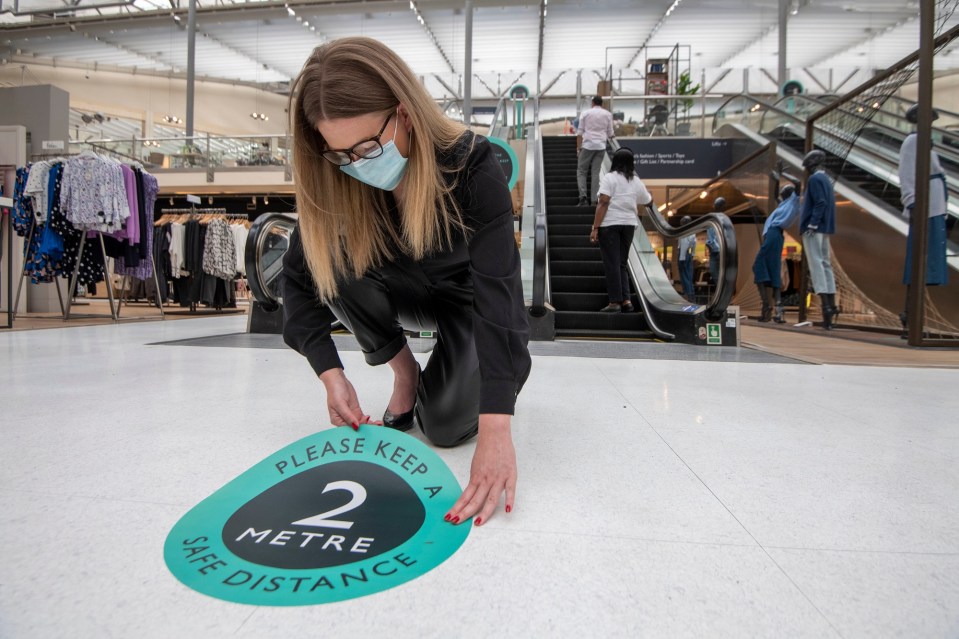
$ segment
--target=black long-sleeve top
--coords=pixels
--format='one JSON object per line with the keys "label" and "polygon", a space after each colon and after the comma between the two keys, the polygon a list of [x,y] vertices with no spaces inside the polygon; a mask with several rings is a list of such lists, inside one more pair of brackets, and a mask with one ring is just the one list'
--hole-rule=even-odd
{"label": "black long-sleeve top", "polygon": [[[480,413],[512,414],[519,389],[532,366],[528,349],[529,329],[523,297],[519,253],[514,239],[512,201],[503,173],[487,140],[467,132],[449,153],[436,156],[441,166],[461,168],[445,177],[453,187],[451,197],[457,202],[467,229],[468,265],[474,289],[473,310],[473,329],[481,376]],[[284,339],[287,344],[306,357],[317,375],[329,369],[343,367],[331,335],[332,311],[317,299],[297,229],[284,259],[283,303],[285,316]]]}

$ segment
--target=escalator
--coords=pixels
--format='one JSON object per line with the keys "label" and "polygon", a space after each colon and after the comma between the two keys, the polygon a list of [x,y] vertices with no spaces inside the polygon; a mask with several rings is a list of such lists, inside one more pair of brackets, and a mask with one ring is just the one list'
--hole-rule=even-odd
{"label": "escalator", "polygon": [[283,322],[281,281],[283,257],[289,248],[291,236],[296,225],[296,215],[281,213],[267,213],[256,218],[251,227],[244,252],[247,277],[253,300],[248,322],[248,333],[282,333]]}
{"label": "escalator", "polygon": [[[652,205],[644,211],[631,248],[628,264],[633,289],[632,301],[637,313],[605,313],[598,311],[608,302],[600,250],[588,240],[595,211],[595,206],[577,206],[575,137],[544,137],[539,133],[538,110],[534,110],[535,172],[533,207],[535,212],[533,286],[530,314],[535,339],[551,339],[558,337],[616,339],[656,339],[693,344],[738,344],[736,311],[731,316],[727,309],[735,288],[738,266],[736,238],[732,223],[726,215],[710,213],[687,225],[673,228]],[[688,301],[677,292],[652,244],[648,232],[672,242],[687,234],[714,229],[720,238],[720,280],[705,305]],[[537,323],[548,325],[548,329],[538,330]]]}
{"label": "escalator", "polygon": [[[651,339],[656,335],[650,330],[642,312],[626,313],[605,313],[598,311],[608,303],[602,259],[599,247],[588,240],[595,212],[595,206],[578,206],[576,138],[569,136],[543,138],[543,152],[545,163],[546,206],[549,240],[549,267],[552,296],[551,302],[555,309],[555,333],[557,337],[589,337]],[[635,308],[640,309],[640,304],[634,293],[632,301]]]}
{"label": "escalator", "polygon": [[[849,132],[837,130],[833,124],[816,124],[817,147],[827,153],[826,171],[835,179],[837,211],[837,232],[831,240],[836,265],[840,268],[848,301],[855,297],[862,302],[843,319],[854,324],[885,326],[891,328],[898,325],[897,315],[904,307],[902,276],[908,223],[902,218],[898,174],[898,153],[901,143],[913,126],[893,112],[882,111],[864,127],[845,159],[829,152],[834,142],[838,145]],[[774,105],[765,103],[751,96],[739,95],[729,99],[714,116],[713,133],[718,137],[751,140],[757,149],[771,141],[777,142],[777,155],[794,175],[802,175],[801,160],[804,154],[807,117],[822,108],[823,104],[803,96],[793,96]],[[959,214],[959,151],[951,146],[952,132],[943,129],[936,132],[934,147],[942,160],[950,195],[948,205],[951,228]],[[932,287],[927,290],[938,328],[947,332],[959,331],[959,296],[949,287]],[[954,230],[948,248],[951,278],[959,278],[959,249]]]}
{"label": "escalator", "polygon": [[[816,145],[827,154],[826,168],[829,173],[896,210],[901,210],[898,170],[899,149],[905,139],[914,128],[904,117],[881,108],[870,119],[863,118],[862,128],[854,145],[846,157],[839,157],[831,152],[832,143],[843,144],[843,136],[825,127],[817,129],[817,135],[831,144]],[[741,94],[728,99],[713,118],[713,133],[720,137],[740,137],[729,129],[742,129],[758,134],[766,141],[774,141],[788,148],[798,159],[804,155],[807,117],[820,110],[828,101],[805,96],[790,96],[770,105],[751,96]],[[946,175],[950,193],[950,215],[959,218],[959,149],[955,145],[955,132],[934,125],[933,130],[933,147],[939,156]]]}

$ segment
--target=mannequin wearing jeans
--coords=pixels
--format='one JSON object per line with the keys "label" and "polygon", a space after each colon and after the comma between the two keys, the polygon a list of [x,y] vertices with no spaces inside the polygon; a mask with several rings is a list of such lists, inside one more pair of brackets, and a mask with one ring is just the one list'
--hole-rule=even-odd
{"label": "mannequin wearing jeans", "polygon": [[[694,267],[695,267],[694,256],[696,248],[696,235],[694,233],[681,237],[678,244],[679,261],[678,263],[683,295],[689,302],[695,302]],[[684,216],[679,223],[684,226],[692,222],[691,216]]]}
{"label": "mannequin wearing jeans", "polygon": [[[927,250],[925,276],[927,286],[939,286],[948,284],[947,241],[947,217],[948,189],[945,174],[938,154],[932,150],[930,160],[930,177],[928,195]],[[914,131],[903,142],[900,149],[899,177],[904,218],[911,219],[916,197],[916,161],[917,135]],[[902,283],[906,286],[906,305],[908,303],[912,274],[913,226],[910,223]],[[907,111],[906,120],[914,124],[918,123],[918,103]],[[908,322],[906,309],[899,315],[903,328],[902,338],[908,338],[907,326]],[[938,111],[932,109],[932,121],[939,119]]]}
{"label": "mannequin wearing jeans", "polygon": [[830,179],[822,168],[825,158],[825,153],[817,149],[810,152],[803,158],[803,165],[808,175],[800,222],[803,246],[814,290],[821,298],[823,321],[823,328],[829,330],[833,328],[833,321],[839,312],[835,302],[836,284],[831,262],[829,237],[836,232],[836,212],[834,191]]}

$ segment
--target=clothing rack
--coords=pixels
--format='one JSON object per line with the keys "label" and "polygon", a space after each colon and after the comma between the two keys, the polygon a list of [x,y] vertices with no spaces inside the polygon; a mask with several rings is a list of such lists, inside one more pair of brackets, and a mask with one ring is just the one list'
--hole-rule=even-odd
{"label": "clothing rack", "polygon": [[175,215],[198,214],[212,214],[230,216],[230,217],[237,216],[247,217],[246,214],[242,214],[228,213],[225,208],[218,207],[212,208],[200,208],[192,207],[190,208],[165,208],[161,209],[161,215],[171,214]]}
{"label": "clothing rack", "polygon": [[[69,287],[66,306],[56,277],[52,279],[57,289],[61,312],[65,321],[75,318],[109,318],[119,322],[122,299],[115,300],[113,294],[112,278],[108,268],[109,261],[102,231],[96,230],[88,230],[80,229],[82,233],[75,266],[73,273],[69,280]],[[110,306],[110,315],[98,314],[72,314],[73,295],[76,290],[84,250],[88,248],[87,241],[89,232],[96,233],[99,242],[102,259],[102,272]],[[89,150],[73,153],[52,151],[31,154],[31,162],[47,159],[62,160],[69,157],[86,156],[101,157],[99,153]],[[19,298],[24,278],[28,276],[25,266],[18,285],[15,306],[19,304]],[[29,248],[36,226],[36,220],[32,219],[31,227],[25,246]],[[154,283],[159,291],[155,256],[151,256]],[[126,163],[142,170],[142,164],[133,161]],[[164,317],[164,312],[159,300],[157,305],[162,320]],[[128,275],[123,275],[123,287],[125,288]]]}
{"label": "clothing rack", "polygon": [[[24,260],[23,268],[19,277],[18,282],[15,299],[13,305],[13,310],[12,319],[16,318],[24,280],[30,276],[26,269],[27,261],[25,255]],[[66,318],[66,309],[64,305],[63,297],[56,275],[50,282],[41,282],[44,283],[53,283],[56,289],[61,313]],[[35,216],[31,221],[30,230],[25,241],[25,251],[29,251],[37,224]],[[10,229],[12,233],[12,221],[11,219]],[[68,293],[72,294],[72,289]]]}
{"label": "clothing rack", "polygon": [[[13,227],[12,216],[13,200],[8,196],[0,197],[0,207],[8,208],[9,212],[6,216],[6,255],[7,259],[6,280],[7,306],[7,322],[5,326],[0,326],[0,329],[13,329],[14,311],[12,294],[13,270]],[[0,253],[3,253],[4,225],[4,216],[0,213]],[[0,174],[5,176],[6,172],[17,167],[10,165],[0,165]]]}
{"label": "clothing rack", "polygon": [[[245,213],[231,213],[222,207],[198,207],[192,206],[188,208],[160,208],[160,218],[168,216],[183,216],[190,219],[201,216],[215,216],[219,219],[235,219],[249,221],[249,215]],[[199,303],[191,302],[187,311],[166,311],[170,315],[194,315],[199,314]],[[245,312],[240,309],[226,309],[219,307],[203,312],[207,315],[234,314]],[[156,225],[159,218],[155,218],[154,224]]]}

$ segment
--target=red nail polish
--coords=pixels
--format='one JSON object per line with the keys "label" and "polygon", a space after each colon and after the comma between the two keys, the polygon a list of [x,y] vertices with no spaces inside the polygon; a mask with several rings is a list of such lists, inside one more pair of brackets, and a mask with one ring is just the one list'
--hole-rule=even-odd
{"label": "red nail polish", "polygon": [[451,518],[452,517],[448,514],[444,517],[444,521],[445,521],[449,522]]}
{"label": "red nail polish", "polygon": [[460,519],[457,515],[456,517],[453,518],[452,523],[456,524],[459,523]]}
{"label": "red nail polish", "polygon": [[480,524],[481,526],[482,522],[481,518],[476,518],[474,521],[475,525],[479,526]]}
{"label": "red nail polish", "polygon": [[352,422],[352,428],[356,431],[358,431],[358,426],[359,426],[357,422]]}
{"label": "red nail polish", "polygon": [[506,513],[510,513],[511,511],[511,505],[509,505],[507,504],[505,508]]}

